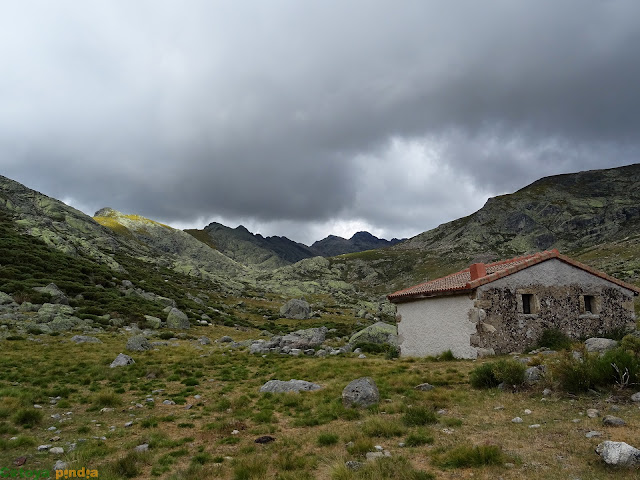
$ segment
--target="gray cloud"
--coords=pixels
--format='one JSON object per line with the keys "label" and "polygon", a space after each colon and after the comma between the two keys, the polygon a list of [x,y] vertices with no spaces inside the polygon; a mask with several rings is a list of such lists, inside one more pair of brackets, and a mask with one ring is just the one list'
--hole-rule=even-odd
{"label": "gray cloud", "polygon": [[265,234],[283,234],[308,243],[329,233],[348,234],[363,227],[387,237],[412,235],[478,209],[488,196],[512,191],[546,175],[638,162],[640,146],[640,63],[636,62],[640,33],[640,4],[634,1],[478,2],[410,1],[400,3],[356,0],[348,2],[301,2],[287,1],[238,3],[157,1],[92,4],[73,2],[13,2],[0,16],[0,172],[57,198],[68,198],[89,212],[106,205],[176,224],[191,225],[212,220],[251,225]]}

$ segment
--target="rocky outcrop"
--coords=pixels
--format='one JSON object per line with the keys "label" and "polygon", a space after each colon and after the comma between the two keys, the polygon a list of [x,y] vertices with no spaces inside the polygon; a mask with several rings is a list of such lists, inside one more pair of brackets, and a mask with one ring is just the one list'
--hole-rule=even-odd
{"label": "rocky outcrop", "polygon": [[616,348],[618,344],[618,342],[614,340],[605,338],[590,338],[585,341],[585,347],[588,352],[594,352],[603,353],[609,350]]}
{"label": "rocky outcrop", "polygon": [[292,379],[288,381],[274,380],[267,381],[260,389],[260,392],[265,393],[265,392],[278,393],[294,392],[297,393],[301,391],[313,391],[323,388],[319,385],[311,382]]}
{"label": "rocky outcrop", "polygon": [[311,318],[311,308],[308,302],[300,299],[291,299],[280,308],[280,315],[285,318],[301,320]]}

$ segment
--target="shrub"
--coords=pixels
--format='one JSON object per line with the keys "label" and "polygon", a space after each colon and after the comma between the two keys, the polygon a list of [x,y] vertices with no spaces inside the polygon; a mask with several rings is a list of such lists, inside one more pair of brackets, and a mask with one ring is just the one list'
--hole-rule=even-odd
{"label": "shrub", "polygon": [[411,447],[416,447],[421,446],[427,444],[432,444],[434,441],[434,437],[426,433],[419,432],[408,435],[405,441],[405,445]]}
{"label": "shrub", "polygon": [[597,354],[589,354],[584,350],[577,356],[567,354],[553,367],[553,372],[561,387],[569,393],[579,393],[600,387],[605,388],[616,386],[623,388],[640,380],[640,360],[634,354],[622,347],[607,351],[602,357]]}
{"label": "shrub", "polygon": [[40,410],[32,409],[19,409],[13,417],[14,423],[27,427],[31,427],[37,425],[41,423],[43,418],[43,414]]}
{"label": "shrub", "polygon": [[565,333],[555,327],[550,329],[545,329],[539,339],[537,344],[537,348],[544,347],[554,350],[568,350],[571,346],[571,340]]}
{"label": "shrub", "polygon": [[525,376],[526,366],[519,362],[512,359],[503,359],[496,362],[490,362],[479,366],[470,373],[470,384],[475,388],[493,388],[502,383],[513,386],[517,386],[522,385],[525,381]]}
{"label": "shrub", "polygon": [[498,386],[500,382],[496,377],[494,372],[492,363],[486,363],[479,366],[470,372],[470,384],[475,388],[493,388]]}
{"label": "shrub", "polygon": [[633,335],[629,334],[622,339],[621,346],[622,349],[632,352],[636,357],[640,357],[640,337]]}
{"label": "shrub", "polygon": [[327,433],[323,433],[318,436],[317,443],[320,446],[328,446],[336,444],[339,440],[339,436],[335,434]]}
{"label": "shrub", "polygon": [[471,447],[463,445],[453,449],[435,460],[434,463],[439,466],[445,468],[456,468],[479,467],[489,465],[502,465],[504,462],[504,455],[501,448],[495,445],[484,445]]}
{"label": "shrub", "polygon": [[438,420],[434,412],[430,409],[423,406],[419,406],[417,407],[409,407],[405,412],[403,416],[403,421],[405,425],[410,426],[420,426],[437,423]]}
{"label": "shrub", "polygon": [[396,422],[392,420],[383,419],[375,417],[371,417],[362,424],[362,432],[369,437],[382,437],[389,438],[404,435],[405,429]]}
{"label": "shrub", "polygon": [[104,392],[97,394],[94,398],[93,403],[95,407],[100,408],[108,407],[109,408],[113,408],[121,405],[122,403],[120,396],[115,393],[111,392]]}

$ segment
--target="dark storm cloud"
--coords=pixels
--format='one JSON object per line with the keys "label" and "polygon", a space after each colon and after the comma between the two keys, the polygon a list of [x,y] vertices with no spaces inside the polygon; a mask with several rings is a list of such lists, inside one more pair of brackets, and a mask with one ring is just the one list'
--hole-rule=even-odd
{"label": "dark storm cloud", "polygon": [[364,227],[384,236],[409,236],[480,208],[488,196],[513,191],[545,175],[638,162],[640,146],[640,62],[636,61],[640,37],[640,5],[637,1],[479,2],[428,1],[362,2],[103,2],[15,2],[0,15],[0,172],[55,197],[71,199],[88,211],[107,206],[181,224],[218,219],[251,224],[265,233],[287,234],[310,243],[315,235]]}

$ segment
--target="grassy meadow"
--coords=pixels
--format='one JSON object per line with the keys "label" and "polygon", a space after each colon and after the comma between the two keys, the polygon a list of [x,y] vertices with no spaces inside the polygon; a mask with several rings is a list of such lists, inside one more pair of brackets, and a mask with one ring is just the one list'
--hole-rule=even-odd
{"label": "grassy meadow", "polygon": [[[472,389],[468,374],[484,360],[388,359],[383,355],[368,354],[363,360],[356,354],[323,358],[249,355],[244,349],[229,350],[228,344],[201,345],[196,339],[204,334],[213,340],[227,334],[238,340],[258,337],[260,331],[217,326],[194,328],[154,350],[131,354],[136,364],[112,369],[108,365],[125,347],[127,336],[118,330],[97,335],[103,344],[76,344],[70,341],[71,333],[54,336],[40,335],[2,341],[0,360],[0,467],[11,467],[16,457],[27,456],[26,469],[52,469],[55,460],[67,461],[69,467],[98,469],[100,478],[178,479],[207,478],[252,479],[444,479],[463,478],[486,479],[568,479],[637,478],[638,469],[611,470],[593,453],[597,444],[608,439],[638,445],[640,409],[628,400],[631,389],[574,396],[557,392],[543,398],[542,391],[551,382],[515,391]],[[351,380],[364,376],[373,377],[380,391],[381,403],[368,409],[345,409],[341,402],[341,391]],[[260,393],[258,388],[270,379],[288,380],[293,378],[320,383],[322,390],[297,394]],[[603,427],[601,418],[589,418],[585,412],[591,408],[626,419],[626,427]],[[368,463],[364,456],[380,445],[392,456]],[[43,444],[65,448],[62,455],[36,451]],[[356,472],[344,466],[350,459],[365,464]],[[421,392],[413,387],[426,381],[436,388]],[[268,434],[276,441],[259,445],[255,439]],[[584,438],[592,430],[602,431],[602,437]],[[149,445],[146,452],[134,451],[141,444]],[[172,336],[165,330],[159,331],[163,339]],[[514,417],[523,417],[523,423],[511,423]]]}

